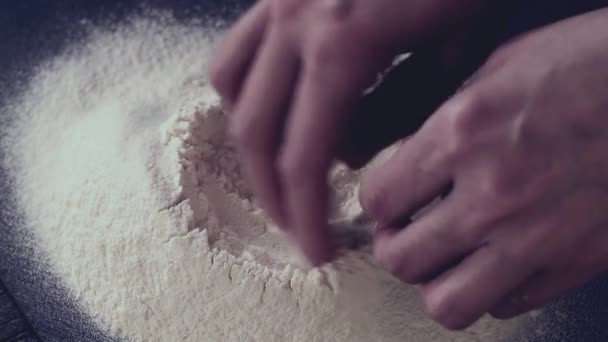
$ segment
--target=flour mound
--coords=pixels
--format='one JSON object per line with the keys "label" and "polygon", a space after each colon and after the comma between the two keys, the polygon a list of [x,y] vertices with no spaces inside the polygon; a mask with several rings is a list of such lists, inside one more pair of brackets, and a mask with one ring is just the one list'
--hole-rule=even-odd
{"label": "flour mound", "polygon": [[[466,332],[449,333],[428,319],[413,288],[404,285],[377,267],[365,248],[347,253],[335,263],[319,269],[307,270],[299,266],[287,241],[266,220],[246,186],[225,130],[226,116],[202,73],[217,31],[178,23],[173,18],[139,18],[109,30],[96,29],[85,43],[45,64],[31,81],[30,88],[8,108],[16,119],[3,132],[3,141],[10,156],[6,161],[13,170],[18,203],[39,247],[74,299],[103,328],[132,341],[495,341],[508,327],[484,319]],[[336,167],[331,178],[335,192],[334,219],[346,219],[357,212],[355,174]]]}
{"label": "flour mound", "polygon": [[[226,251],[235,256],[253,260],[265,266],[277,269],[290,265],[305,265],[285,236],[262,212],[248,186],[243,175],[234,143],[228,133],[228,116],[224,111],[217,96],[204,82],[200,81],[189,85],[184,91],[179,109],[161,128],[162,143],[171,151],[177,151],[180,168],[180,182],[181,190],[171,207],[187,201],[193,213],[189,228],[206,230],[211,247]],[[351,229],[340,227],[338,223],[343,222],[343,226],[350,223],[349,219],[363,215],[357,199],[357,172],[349,171],[345,166],[336,165],[332,170],[330,181],[333,197],[331,214],[334,230],[341,229],[343,234],[335,234],[345,238],[356,237]],[[342,242],[341,246],[346,247],[350,244]]]}
{"label": "flour mound", "polygon": [[205,230],[208,238],[210,247],[224,250],[238,258],[244,258],[255,261],[266,266],[280,268],[292,264],[301,264],[299,256],[293,252],[293,248],[277,228],[273,226],[256,204],[254,197],[247,185],[239,164],[236,149],[227,132],[228,117],[220,105],[220,100],[209,88],[191,85],[183,97],[183,103],[177,111],[161,128],[162,142],[171,150],[177,150],[180,167],[181,192],[171,206],[187,201],[193,214],[190,224],[191,229]]}

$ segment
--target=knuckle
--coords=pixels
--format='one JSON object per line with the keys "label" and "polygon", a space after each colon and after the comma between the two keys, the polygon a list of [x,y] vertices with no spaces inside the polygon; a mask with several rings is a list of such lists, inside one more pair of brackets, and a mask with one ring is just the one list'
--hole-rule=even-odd
{"label": "knuckle", "polygon": [[455,128],[461,131],[471,131],[475,126],[479,113],[483,110],[484,104],[484,98],[478,90],[468,89],[451,102],[451,107],[449,107],[451,117],[454,128]]}
{"label": "knuckle", "polygon": [[271,12],[274,20],[279,21],[288,21],[292,20],[296,18],[300,15],[302,6],[305,5],[304,2],[297,0],[271,0],[271,4],[272,8]]}
{"label": "knuckle", "polygon": [[316,168],[314,163],[309,162],[307,158],[303,158],[303,154],[293,151],[286,147],[286,152],[282,154],[278,161],[278,168],[281,179],[283,179],[287,186],[292,187],[299,187],[303,185],[308,181],[313,179],[317,179],[317,175],[315,172]]}
{"label": "knuckle", "polygon": [[459,222],[455,223],[458,228],[452,230],[451,234],[447,233],[443,235],[446,243],[459,243],[464,246],[469,246],[471,247],[479,245],[480,242],[485,234],[487,233],[488,225],[497,218],[492,208],[488,209],[484,206],[480,206],[479,209],[471,210],[465,217],[461,218]]}
{"label": "knuckle", "polygon": [[233,96],[232,91],[233,87],[230,81],[230,72],[226,64],[221,61],[217,60],[217,56],[209,63],[208,70],[209,79],[212,85],[221,96],[231,101]]}
{"label": "knuckle", "polygon": [[487,106],[487,101],[486,97],[476,90],[466,90],[464,92],[446,103],[444,110],[444,116],[447,120],[447,136],[450,148],[455,151],[460,151],[465,150],[470,147],[472,140],[479,133],[481,118]]}
{"label": "knuckle", "polygon": [[401,265],[401,260],[390,253],[387,252],[386,249],[375,247],[373,252],[375,258],[378,262],[385,270],[394,275],[398,275]]}
{"label": "knuckle", "polygon": [[[318,32],[310,42],[307,58],[305,58],[309,61],[308,70],[326,82],[340,82],[339,75],[349,73],[354,82],[358,84],[364,80],[366,84],[372,82],[374,77],[377,77],[377,71],[381,70],[380,66],[384,60],[384,55],[375,51],[374,53],[368,50],[369,44],[358,40],[344,39],[346,37],[359,36],[357,30],[350,26],[346,25],[326,25],[318,28]],[[352,56],[360,56],[353,60]],[[358,72],[352,73],[357,68]]]}
{"label": "knuckle", "polygon": [[530,204],[536,200],[538,196],[550,188],[553,180],[549,174],[543,170],[533,170],[532,163],[519,160],[509,162],[504,160],[495,164],[480,180],[480,184],[482,195],[503,201],[505,205],[509,205],[517,207],[523,204]]}
{"label": "knuckle", "polygon": [[461,308],[459,300],[455,296],[439,292],[440,291],[427,291],[423,297],[426,309],[431,318],[449,330],[457,330],[465,328],[468,324],[465,316],[461,314]]}
{"label": "knuckle", "polygon": [[483,237],[486,233],[488,227],[488,223],[495,219],[491,214],[480,212],[469,216],[471,217],[467,219],[463,219],[463,223],[464,222],[458,232],[460,240],[456,240],[467,246],[478,246],[482,240]]}
{"label": "knuckle", "polygon": [[230,131],[229,132],[239,149],[249,152],[262,152],[266,147],[266,141],[263,134],[260,134],[255,124],[255,120],[244,119],[244,118],[233,120],[229,127]]}
{"label": "knuckle", "polygon": [[495,170],[491,170],[479,179],[480,190],[483,196],[496,199],[501,197],[509,191],[511,190],[509,186],[517,186],[517,184],[508,184],[510,183],[506,175],[509,171],[507,166],[502,172],[496,172]]}
{"label": "knuckle", "polygon": [[473,225],[482,229],[502,218],[511,216],[516,212],[535,203],[539,192],[532,183],[528,183],[521,174],[516,174],[514,169],[504,163],[499,163],[496,165],[492,166],[492,170],[483,171],[475,176],[475,193],[477,200],[469,215],[464,219],[469,226]]}
{"label": "knuckle", "polygon": [[413,250],[409,246],[401,244],[398,248],[389,248],[381,242],[376,241],[374,248],[374,257],[384,269],[406,283],[415,284],[422,282],[427,274],[426,265],[418,259],[412,257]]}
{"label": "knuckle", "polygon": [[449,229],[437,230],[433,237],[435,241],[437,241],[440,246],[448,246],[453,245],[466,246],[466,248],[472,248],[475,246],[479,245],[480,237],[483,236],[484,228],[486,227],[483,221],[486,217],[481,214],[475,214],[471,215],[467,215],[467,218],[457,219],[451,219],[452,224]]}
{"label": "knuckle", "polygon": [[[424,280],[426,275],[420,267],[415,264],[411,262],[402,262],[400,266],[398,275],[401,280],[407,283],[411,284],[415,284],[419,283]],[[407,257],[403,259],[408,260]]]}
{"label": "knuckle", "polygon": [[[355,66],[356,61],[348,60],[352,55],[358,55],[349,42],[345,42],[343,38],[333,30],[329,29],[320,28],[318,33],[310,42],[306,50],[307,70],[312,76],[330,84],[341,83],[345,73]],[[349,76],[354,77],[354,74]]]}
{"label": "knuckle", "polygon": [[539,243],[533,243],[527,240],[529,239],[520,239],[517,244],[511,243],[496,243],[493,248],[492,255],[489,257],[493,259],[493,263],[504,269],[515,269],[523,267],[529,268],[540,263],[539,261],[532,251],[538,250],[538,246],[542,246],[542,241],[534,241]]}
{"label": "knuckle", "polygon": [[382,190],[378,185],[377,182],[365,181],[360,185],[359,200],[362,207],[366,212],[366,213],[379,222],[385,224],[389,224],[392,219],[389,214],[387,198]]}
{"label": "knuckle", "polygon": [[315,45],[311,50],[311,54],[310,59],[313,63],[314,67],[325,69],[328,65],[335,65],[345,53],[344,44],[332,36],[334,35],[327,32],[323,36],[319,38]]}
{"label": "knuckle", "polygon": [[496,216],[504,215],[516,210],[524,204],[528,204],[531,202],[526,190],[523,184],[515,180],[513,176],[507,175],[509,167],[505,166],[506,171],[489,175],[486,177],[480,177],[479,184],[480,197],[487,201],[492,201],[493,205],[488,209],[488,213],[492,213]]}
{"label": "knuckle", "polygon": [[518,53],[518,49],[520,44],[517,40],[506,43],[499,47],[489,56],[488,60],[484,66],[485,70],[486,69],[494,70],[506,64],[507,62],[512,60],[514,56]]}
{"label": "knuckle", "polygon": [[511,319],[517,315],[517,310],[513,305],[505,304],[501,304],[500,306],[496,307],[489,311],[489,313],[493,318],[501,320]]}

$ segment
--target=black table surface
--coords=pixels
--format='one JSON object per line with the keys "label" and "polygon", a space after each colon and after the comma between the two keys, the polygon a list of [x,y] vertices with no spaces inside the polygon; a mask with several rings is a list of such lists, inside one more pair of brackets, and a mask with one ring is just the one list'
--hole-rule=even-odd
{"label": "black table surface", "polygon": [[21,311],[11,294],[7,290],[2,282],[0,282],[0,341],[21,341],[26,342],[39,340],[37,335],[28,321]]}

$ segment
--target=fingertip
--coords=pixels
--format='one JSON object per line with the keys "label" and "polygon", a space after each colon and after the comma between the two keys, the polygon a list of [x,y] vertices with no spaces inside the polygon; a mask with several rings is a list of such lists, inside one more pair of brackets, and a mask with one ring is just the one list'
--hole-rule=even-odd
{"label": "fingertip", "polygon": [[514,293],[509,295],[488,312],[491,316],[497,319],[504,320],[512,319],[513,318],[531,310],[532,310],[538,306],[538,303],[534,303],[530,302],[528,297],[522,294],[515,291]]}
{"label": "fingertip", "polygon": [[333,242],[329,236],[325,238],[319,238],[316,242],[308,241],[304,241],[301,245],[303,254],[313,267],[317,267],[321,266],[327,263],[331,262],[336,258],[336,254]]}
{"label": "fingertip", "polygon": [[352,170],[357,170],[363,168],[367,163],[369,159],[364,155],[366,154],[359,152],[361,151],[356,151],[352,149],[343,149],[338,155],[337,159],[343,162],[346,166]]}
{"label": "fingertip", "polygon": [[519,315],[520,314],[519,310],[517,310],[512,307],[505,306],[503,307],[496,308],[490,311],[489,314],[494,318],[500,320],[506,320],[511,319]]}
{"label": "fingertip", "polygon": [[331,252],[324,252],[324,253],[309,257],[309,259],[314,267],[320,267],[335,260],[335,253]]}
{"label": "fingertip", "polygon": [[223,98],[231,104],[235,103],[237,99],[260,47],[266,30],[268,13],[267,8],[266,1],[260,1],[249,10],[222,38],[216,48],[207,65],[207,70],[210,83]]}
{"label": "fingertip", "polygon": [[229,103],[233,103],[235,99],[231,90],[233,87],[228,77],[228,69],[229,65],[227,65],[224,59],[220,54],[219,50],[212,55],[207,67],[207,70],[209,81],[218,94],[222,97],[222,100]]}
{"label": "fingertip", "polygon": [[337,255],[332,249],[328,248],[316,248],[312,249],[306,248],[301,247],[300,251],[308,263],[310,267],[320,267],[335,260]]}
{"label": "fingertip", "polygon": [[291,230],[280,208],[276,206],[268,205],[259,203],[259,206],[264,213],[265,219],[271,222],[271,226],[273,226],[275,230],[277,230],[285,234],[290,233]]}
{"label": "fingertip", "polygon": [[[235,102],[228,99],[220,96],[220,105],[224,112],[224,113],[229,114],[233,114],[234,112]],[[231,132],[228,132],[228,134],[231,134]]]}
{"label": "fingertip", "polygon": [[391,273],[396,275],[398,273],[401,263],[398,257],[391,248],[392,241],[396,232],[392,229],[381,226],[377,226],[374,232],[373,247],[373,255],[375,260],[386,270]]}
{"label": "fingertip", "polygon": [[463,301],[459,298],[456,298],[450,290],[440,287],[436,287],[431,290],[427,287],[422,290],[425,308],[430,317],[445,328],[453,331],[465,329],[481,317],[482,313],[478,313],[467,310],[466,306],[462,305]]}

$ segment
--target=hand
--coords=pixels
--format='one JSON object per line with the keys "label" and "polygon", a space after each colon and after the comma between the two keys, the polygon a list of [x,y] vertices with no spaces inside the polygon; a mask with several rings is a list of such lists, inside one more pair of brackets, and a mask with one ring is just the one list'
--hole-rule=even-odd
{"label": "hand", "polygon": [[[342,141],[357,141],[360,136],[344,133],[356,106],[360,104],[362,93],[389,64],[396,55],[406,51],[421,50],[421,56],[432,55],[431,51],[443,51],[463,37],[463,32],[472,31],[472,17],[480,18],[482,0],[455,1],[341,0],[261,0],[229,33],[211,64],[211,80],[234,113],[232,127],[247,175],[261,205],[280,226],[287,227],[314,265],[332,259],[332,246],[327,230],[327,171],[336,156],[349,154]],[[429,60],[415,59],[407,65],[413,76],[419,70],[434,70],[427,76],[444,77],[449,81],[419,99],[413,93],[411,107],[417,111],[416,122],[430,113],[463,78],[462,68],[455,68],[458,72],[438,73],[446,69],[440,57]],[[408,129],[387,131],[387,135],[370,143],[363,154],[345,156],[354,164],[361,164],[386,144],[414,131],[411,124]],[[378,118],[365,120],[351,126],[362,128],[361,122],[379,122],[374,128],[380,132],[394,121]],[[419,71],[412,84],[423,77]],[[460,66],[470,64],[467,56]]]}
{"label": "hand", "polygon": [[[405,282],[418,284],[430,315],[450,329],[464,328],[488,311],[499,318],[508,318],[540,306],[608,270],[608,119],[608,9],[573,18],[525,35],[498,49],[468,85],[438,109],[415,135],[402,143],[388,162],[367,172],[362,182],[361,200],[368,213],[382,223],[375,237],[374,252],[379,262]],[[404,228],[396,223],[411,216],[447,191],[438,203],[420,213],[416,219]]]}

